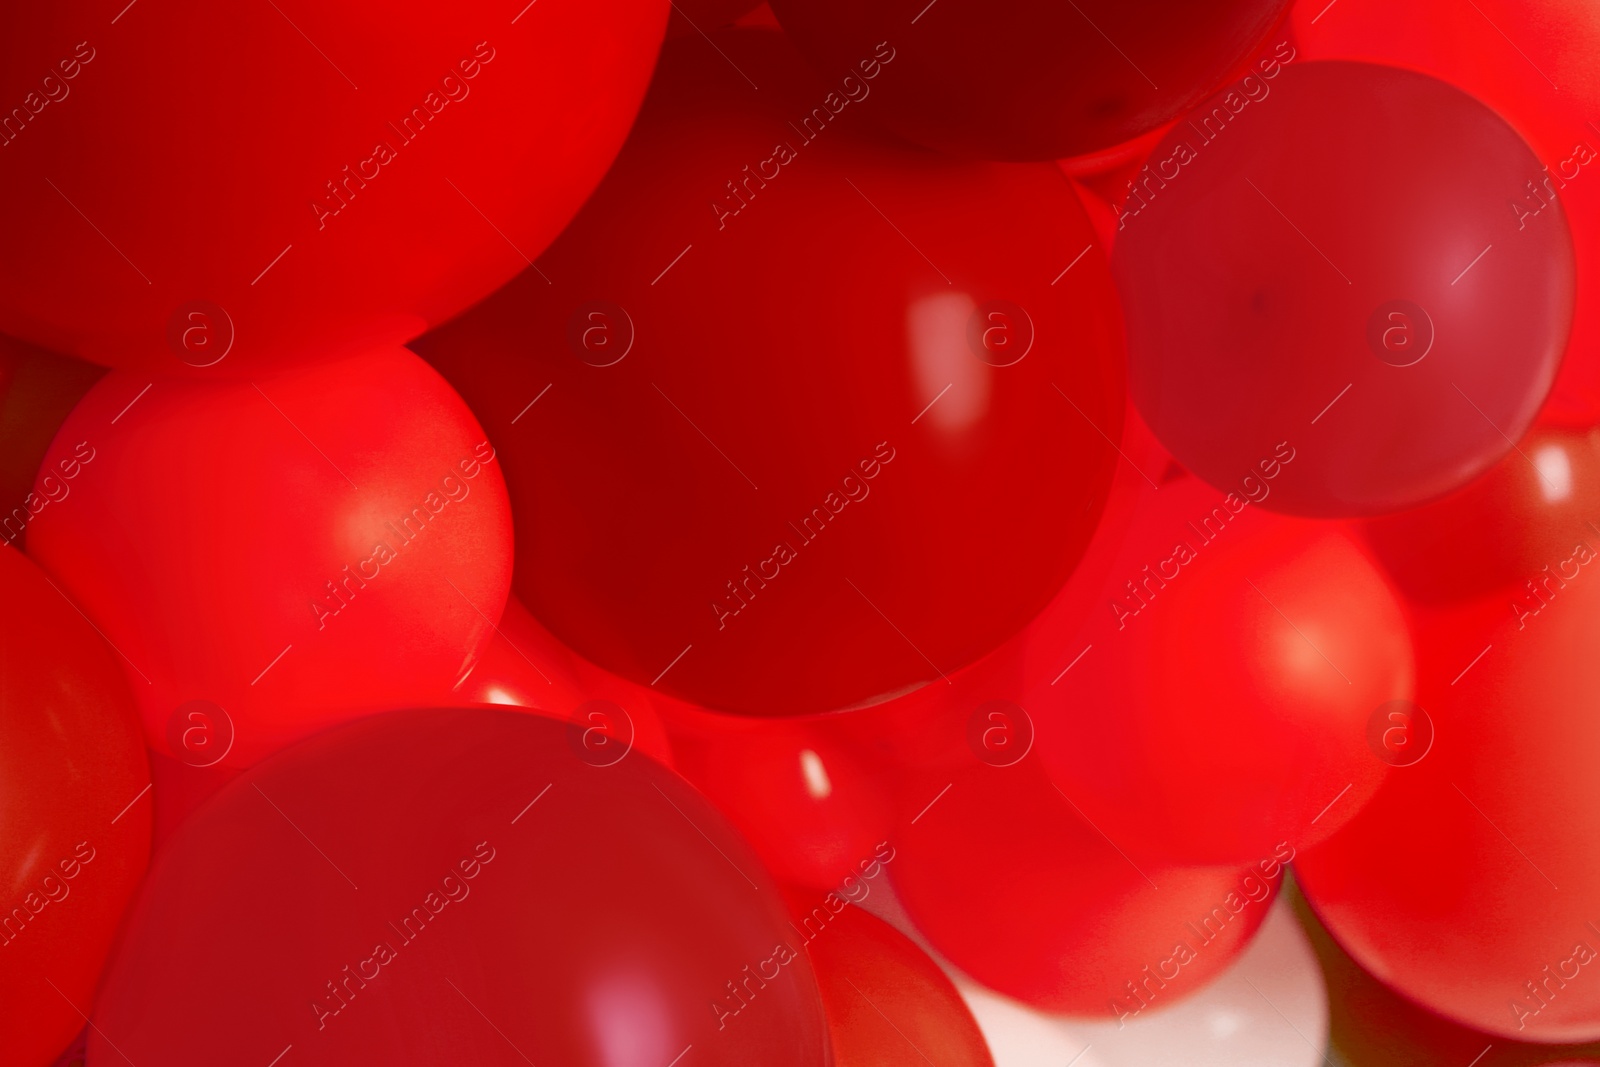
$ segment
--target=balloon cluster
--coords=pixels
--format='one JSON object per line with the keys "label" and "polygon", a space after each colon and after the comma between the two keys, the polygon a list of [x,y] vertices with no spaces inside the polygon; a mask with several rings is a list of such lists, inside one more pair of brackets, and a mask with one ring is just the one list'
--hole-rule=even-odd
{"label": "balloon cluster", "polygon": [[453,6],[94,0],[0,11],[0,600],[0,1067],[137,1064],[961,1065],[1197,1063],[1441,1062],[1482,1042],[1527,1065],[1591,1054],[1600,1025],[1600,401],[1600,13],[1585,0],[1419,0],[1400,10],[1376,0],[1080,0],[561,0]]}

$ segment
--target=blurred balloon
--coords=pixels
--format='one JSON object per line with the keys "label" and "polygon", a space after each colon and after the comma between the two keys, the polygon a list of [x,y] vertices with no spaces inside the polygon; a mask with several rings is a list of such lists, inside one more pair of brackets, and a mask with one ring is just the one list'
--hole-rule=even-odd
{"label": "blurred balloon", "polygon": [[114,936],[148,862],[151,830],[150,781],[133,700],[116,655],[76,607],[33,563],[16,551],[0,548],[0,598],[9,616],[0,633],[0,898],[0,949],[5,964],[0,970],[0,1066],[44,1067],[83,1025]]}
{"label": "blurred balloon", "polygon": [[1127,141],[1179,116],[1206,95],[1275,28],[1288,8],[1288,0],[1222,0],[1204,5],[1158,0],[1129,5],[1092,0],[1065,6],[1045,0],[1012,0],[999,4],[970,0],[944,0],[936,6],[923,0],[772,0],[772,8],[786,31],[818,69],[833,78],[863,70],[878,49],[904,58],[890,77],[877,87],[878,101],[867,109],[884,125],[915,142],[947,152],[1006,160],[1042,160],[1078,155]]}
{"label": "blurred balloon", "polygon": [[496,455],[470,411],[438,375],[408,351],[390,348],[250,384],[149,381],[121,371],[107,376],[78,405],[58,435],[43,468],[73,477],[71,496],[49,504],[30,525],[30,551],[125,655],[151,747],[192,764],[244,766],[313,731],[363,712],[407,705],[416,693],[448,689],[467,672],[500,615],[511,577],[511,519]]}
{"label": "blurred balloon", "polygon": [[996,1067],[981,1032],[955,986],[936,963],[903,934],[861,908],[848,904],[836,910],[815,900],[812,894],[790,893],[791,911],[805,931],[807,952],[818,979],[831,1031],[834,1067],[895,1067],[920,1060],[946,1067]]}
{"label": "blurred balloon", "polygon": [[578,725],[587,757],[599,764],[619,759],[635,748],[668,767],[675,765],[668,734],[647,690],[588,665],[558,641],[512,596],[473,668],[440,703],[455,705],[484,704],[527,707]]}
{"label": "blurred balloon", "polygon": [[1177,868],[1140,865],[1080,815],[1073,802],[1030,758],[1005,767],[980,765],[943,783],[911,778],[904,799],[905,818],[892,838],[897,852],[891,874],[896,893],[916,927],[953,964],[988,987],[1044,1010],[1126,1021],[1195,992],[1238,956],[1263,918],[1294,847],[1286,842],[1248,867]]}
{"label": "blurred balloon", "polygon": [[1075,627],[1052,628],[1037,638],[1078,651],[1078,660],[1028,703],[1039,724],[1039,754],[1090,821],[1134,855],[1181,863],[1245,863],[1269,855],[1280,840],[1302,848],[1324,839],[1349,819],[1378,787],[1386,768],[1370,746],[1366,727],[1380,707],[1413,696],[1414,674],[1407,622],[1385,578],[1344,528],[1263,513],[1301,460],[1290,450],[1227,496],[1184,474],[1148,491],[1098,597]]}
{"label": "blurred balloon", "polygon": [[1577,544],[1600,536],[1594,524],[1600,517],[1593,506],[1600,496],[1600,431],[1584,434],[1553,428],[1536,428],[1487,473],[1452,494],[1418,508],[1371,520],[1363,525],[1364,536],[1395,583],[1408,597],[1428,604],[1463,600],[1536,582],[1546,569],[1571,556]]}
{"label": "blurred balloon", "polygon": [[[826,1067],[828,1038],[815,979],[769,877],[737,835],[683,781],[649,760],[633,759],[597,769],[574,751],[570,727],[535,715],[486,710],[395,712],[329,731],[252,769],[194,814],[155,863],[97,1003],[89,1059],[188,1065],[269,1061],[287,1051],[302,1064],[557,1063],[574,1067],[670,1062],[692,1048],[695,1063]],[[250,966],[236,966],[246,945]]]}
{"label": "blurred balloon", "polygon": [[[793,715],[863,706],[947,677],[1017,632],[1069,576],[1097,519],[1111,474],[1122,404],[1117,300],[1088,219],[1058,169],[946,161],[861,131],[840,82],[814,79],[778,33],[734,30],[669,46],[639,124],[605,184],[534,273],[414,346],[448,375],[503,442],[519,523],[517,592],[554,634],[600,666],[705,708],[755,715]],[[872,84],[894,73],[882,57]]]}
{"label": "blurred balloon", "polygon": [[1575,292],[1572,244],[1561,209],[1554,205],[1524,228],[1507,208],[1540,164],[1520,137],[1487,107],[1442,82],[1406,71],[1363,64],[1297,62],[1208,101],[1168,135],[1125,205],[1114,262],[1127,313],[1132,394],[1156,433],[1184,466],[1219,488],[1231,489],[1286,447],[1301,456],[1265,507],[1322,516],[1382,513],[1412,506],[1457,488],[1498,461],[1527,429],[1550,387],[1567,339]]}
{"label": "blurred balloon", "polygon": [[1297,866],[1306,895],[1330,932],[1363,967],[1399,992],[1450,1019],[1497,1035],[1540,1043],[1600,1040],[1600,983],[1584,980],[1600,949],[1592,902],[1600,893],[1600,782],[1586,756],[1600,746],[1600,582],[1589,576],[1600,540],[1592,536],[1530,592],[1510,598],[1502,595],[1437,611],[1415,610],[1421,684],[1416,700],[1435,735],[1425,758],[1391,771],[1383,786],[1355,819],[1320,847],[1307,851]]}
{"label": "blurred balloon", "polygon": [[880,781],[879,768],[847,743],[840,743],[827,723],[755,721],[703,714],[668,713],[678,770],[724,812],[782,882],[819,890],[832,889],[846,877],[859,876],[858,864],[871,857],[875,844],[889,836],[895,822],[890,797]]}
{"label": "blurred balloon", "polygon": [[669,39],[703,33],[727,26],[760,6],[763,0],[680,0],[673,0],[668,22],[667,33]]}
{"label": "blurred balloon", "polygon": [[0,330],[98,362],[171,375],[209,367],[209,374],[246,379],[291,362],[397,344],[470,305],[529,264],[589,195],[620,145],[646,88],[669,8],[660,0],[549,0],[517,10],[411,3],[217,5],[189,0],[131,8],[122,0],[95,0],[78,5],[7,6],[0,15],[0,97],[10,109],[0,127],[0,200],[30,208],[12,213],[0,235]]}
{"label": "blurred balloon", "polygon": [[1591,173],[1600,154],[1600,68],[1600,8],[1587,0],[1472,0],[1471,11],[1454,0],[1421,0],[1399,5],[1380,0],[1343,0],[1334,8],[1323,0],[1304,0],[1293,8],[1292,25],[1307,58],[1362,60],[1410,68],[1447,81],[1482,101],[1518,130],[1538,157],[1499,207],[1519,230],[1543,225],[1551,205],[1568,219],[1575,247],[1577,294],[1569,348],[1544,413],[1546,418],[1586,429],[1600,422],[1600,184]]}

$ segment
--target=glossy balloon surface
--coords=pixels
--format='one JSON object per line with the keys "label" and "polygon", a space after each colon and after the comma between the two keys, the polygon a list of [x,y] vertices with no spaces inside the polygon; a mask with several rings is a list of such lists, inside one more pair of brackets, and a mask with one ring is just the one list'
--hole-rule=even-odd
{"label": "glossy balloon surface", "polygon": [[[571,727],[509,710],[394,712],[325,733],[250,770],[192,816],[155,864],[97,1003],[89,1059],[189,1065],[270,1061],[284,1051],[307,1064],[556,1063],[584,1067],[672,1060],[690,1047],[697,1063],[827,1067],[827,1037],[816,981],[769,876],[725,822],[680,779],[646,759],[597,768],[578,756]],[[246,943],[251,966],[235,967]]]}
{"label": "glossy balloon surface", "polygon": [[0,97],[8,111],[0,129],[0,200],[19,205],[0,234],[0,330],[101,363],[151,372],[248,378],[291,363],[406,340],[485,296],[539,254],[593,189],[627,132],[647,83],[670,5],[656,0],[546,0],[536,5],[378,3],[219,5],[194,1],[133,6],[122,0],[98,0],[78,6],[9,6],[0,17]]}
{"label": "glossy balloon surface", "polygon": [[1320,517],[1383,513],[1412,506],[1459,487],[1501,458],[1530,425],[1553,380],[1567,340],[1574,300],[1574,258],[1566,218],[1555,205],[1524,227],[1507,207],[1541,164],[1519,135],[1484,104],[1435,79],[1390,67],[1297,60],[1207,101],[1161,143],[1127,195],[1114,260],[1127,314],[1131,392],[1152,428],[1181,463],[1218,488],[1231,489],[1285,442],[1302,456],[1266,507]]}
{"label": "glossy balloon surface", "polygon": [[503,452],[518,522],[517,594],[553,633],[596,664],[706,708],[756,715],[791,715],[860,706],[943,678],[1014,634],[1070,574],[1102,508],[1121,411],[1120,333],[1112,284],[1076,195],[1055,167],[952,162],[882,140],[831,82],[814,78],[774,32],[734,30],[705,39],[670,46],[637,128],[605,183],[539,265],[469,314],[414,344],[462,390]]}
{"label": "glossy balloon surface", "polygon": [[253,383],[196,383],[113,372],[96,385],[68,418],[45,461],[72,490],[35,517],[29,529],[29,550],[124,654],[151,747],[195,764],[231,763],[242,767],[317,729],[368,711],[407,706],[415,693],[447,690],[468,671],[500,615],[510,582],[511,519],[498,461],[471,412],[436,373],[404,349],[387,349]]}

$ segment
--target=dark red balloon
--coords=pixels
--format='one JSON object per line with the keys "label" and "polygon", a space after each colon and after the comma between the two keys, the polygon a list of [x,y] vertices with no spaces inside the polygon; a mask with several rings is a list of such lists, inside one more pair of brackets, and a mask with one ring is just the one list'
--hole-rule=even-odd
{"label": "dark red balloon", "polygon": [[1380,0],[1340,0],[1337,6],[1306,0],[1294,7],[1292,27],[1307,58],[1352,59],[1410,68],[1447,81],[1482,101],[1519,131],[1538,158],[1500,207],[1519,227],[1540,225],[1554,203],[1570,223],[1577,260],[1577,295],[1569,349],[1546,407],[1545,416],[1583,429],[1600,423],[1600,182],[1596,176],[1600,142],[1600,9],[1588,0],[1475,0],[1465,9],[1455,0],[1419,0],[1399,5]]}
{"label": "dark red balloon", "polygon": [[1541,165],[1517,133],[1487,107],[1448,85],[1412,72],[1364,64],[1285,61],[1272,76],[1264,71],[1204,103],[1157,148],[1125,203],[1114,261],[1127,312],[1131,393],[1157,435],[1183,465],[1220,488],[1231,488],[1287,442],[1301,457],[1265,506],[1304,515],[1351,515],[1398,511],[1455,489],[1503,457],[1531,423],[1554,377],[1568,334],[1575,292],[1572,241],[1558,205],[1523,228],[1507,206]]}
{"label": "dark red balloon", "polygon": [[1090,821],[1130,853],[1171,863],[1247,863],[1269,854],[1279,840],[1305,849],[1349,820],[1380,784],[1387,766],[1369,744],[1366,727],[1383,706],[1414,696],[1414,672],[1408,624],[1387,580],[1348,529],[1266,513],[1279,486],[1292,480],[1301,455],[1287,450],[1227,495],[1185,475],[1147,491],[1099,594],[1073,628],[1041,620],[1035,640],[1075,658],[1069,668],[1023,701],[1039,725],[1038,752]]}
{"label": "dark red balloon", "polygon": [[826,1067],[828,1039],[815,979],[773,883],[749,849],[686,783],[647,759],[629,759],[601,769],[580,758],[573,728],[535,715],[487,710],[396,712],[327,732],[250,770],[193,815],[154,864],[96,1005],[89,1061],[190,1065],[285,1060],[306,1064],[534,1063],[602,1067],[626,1062]]}
{"label": "dark red balloon", "polygon": [[896,833],[891,878],[909,916],[936,949],[962,971],[992,989],[1044,1010],[1126,1021],[1171,1002],[1200,987],[1239,954],[1265,916],[1295,847],[1285,841],[1247,866],[1189,868],[1137,863],[1083,817],[1032,758],[1009,767],[974,764],[947,777],[922,776],[902,797],[904,817]]}
{"label": "dark red balloon", "polygon": [[704,714],[694,716],[681,712],[667,714],[679,771],[719,807],[751,843],[769,867],[785,883],[823,890],[838,886],[844,878],[859,876],[861,863],[872,855],[875,845],[889,836],[895,822],[891,798],[872,757],[844,741],[828,723],[754,721]]}
{"label": "dark red balloon", "polygon": [[150,779],[133,700],[116,655],[72,602],[18,551],[0,548],[0,598],[8,615],[0,637],[0,909],[0,1066],[42,1067],[61,1051],[81,1028],[119,924],[146,868],[151,832]]}
{"label": "dark red balloon", "polygon": [[[62,422],[90,387],[105,373],[104,369],[72,358],[54,355],[0,335],[0,538],[19,548],[25,544],[26,528],[33,515],[47,506],[49,498],[34,492],[41,462]],[[51,489],[59,494],[60,471],[52,471]]]}
{"label": "dark red balloon", "polygon": [[837,910],[830,900],[795,891],[788,896],[796,921],[807,937],[807,951],[819,983],[828,1019],[835,1067],[892,1067],[924,1061],[946,1067],[995,1067],[984,1036],[952,981],[914,942],[888,924],[853,903]]}
{"label": "dark red balloon", "polygon": [[1433,604],[1469,599],[1496,591],[1520,593],[1572,556],[1577,545],[1600,537],[1600,514],[1592,506],[1600,496],[1600,444],[1596,434],[1537,427],[1490,471],[1458,491],[1421,507],[1363,523],[1363,534],[1397,587],[1414,600]]}
{"label": "dark red balloon", "polygon": [[1526,592],[1416,613],[1421,684],[1412,723],[1432,722],[1433,744],[1422,759],[1390,770],[1383,786],[1351,823],[1296,864],[1302,886],[1328,930],[1362,966],[1401,994],[1457,1022],[1504,1037],[1542,1043],[1600,1040],[1600,982],[1590,982],[1600,964],[1600,935],[1594,902],[1600,895],[1600,782],[1591,757],[1600,746],[1600,580],[1595,575],[1600,538],[1591,533],[1576,556]]}
{"label": "dark red balloon", "polygon": [[500,615],[510,584],[511,515],[494,449],[461,398],[429,367],[405,349],[384,349],[252,383],[199,383],[113,372],[74,409],[46,458],[37,491],[54,499],[29,524],[29,551],[81,605],[125,659],[151,747],[192,764],[247,764],[320,728],[369,711],[408,706],[418,693],[447,692],[471,667]]}
{"label": "dark red balloon", "polygon": [[292,0],[237,6],[185,1],[135,5],[126,0],[97,0],[81,5],[6,5],[0,23],[0,201],[17,206],[0,235],[0,330],[101,363],[151,372],[248,378],[292,362],[400,343],[466,307],[527,266],[567,222],[608,166],[639,106],[663,32],[668,4],[655,0],[548,0],[500,5],[349,2],[319,5]]}
{"label": "dark red balloon", "polygon": [[811,76],[777,33],[735,31],[670,46],[635,133],[598,193],[534,271],[416,346],[458,385],[504,451],[518,519],[517,593],[550,630],[596,664],[706,708],[756,715],[791,715],[864,705],[943,678],[1013,635],[1070,575],[1104,501],[1122,409],[1117,298],[1085,214],[1058,169],[949,161],[878,138],[828,82]]}
{"label": "dark red balloon", "polygon": [[883,47],[905,58],[881,84],[872,86],[877,101],[868,108],[887,127],[920,144],[954,153],[1007,160],[1042,160],[1076,155],[1122,143],[1168,122],[1203,98],[1273,30],[1288,8],[1287,0],[1230,0],[1202,5],[1166,0],[1129,4],[1091,0],[1065,5],[1047,0],[870,0],[773,0],[772,8],[788,34],[822,72],[834,77],[853,75]]}

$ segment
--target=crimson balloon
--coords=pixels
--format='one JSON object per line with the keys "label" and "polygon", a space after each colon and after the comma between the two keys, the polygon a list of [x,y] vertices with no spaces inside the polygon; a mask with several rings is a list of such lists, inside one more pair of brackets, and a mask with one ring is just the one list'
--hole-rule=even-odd
{"label": "crimson balloon", "polygon": [[0,1025],[6,1036],[0,1044],[0,1066],[44,1067],[63,1049],[82,1026],[123,915],[146,869],[151,833],[150,778],[134,703],[118,657],[64,593],[19,552],[0,549],[0,597],[11,617],[0,633],[0,854],[0,882],[5,910],[0,916]]}
{"label": "crimson balloon", "polygon": [[917,143],[948,152],[1005,160],[1040,160],[1079,155],[1128,141],[1177,117],[1209,93],[1273,31],[1288,9],[1288,0],[1233,0],[1201,6],[1170,0],[1125,4],[1094,0],[1064,6],[1044,0],[1013,0],[1000,4],[971,0],[873,0],[773,0],[772,7],[782,26],[817,68],[830,76],[852,76],[877,48],[905,56],[891,77],[874,88],[877,102],[866,108],[885,126]]}
{"label": "crimson balloon", "polygon": [[1183,863],[1247,863],[1268,853],[1280,839],[1307,848],[1344,824],[1379,786],[1385,767],[1368,743],[1367,726],[1379,709],[1414,696],[1414,670],[1408,624],[1389,584],[1347,529],[1266,513],[1279,486],[1291,480],[1302,457],[1291,448],[1225,495],[1186,475],[1147,491],[1108,577],[1076,627],[1045,626],[1035,639],[1077,659],[1025,704],[1039,723],[1039,753],[1091,822],[1132,853]]}
{"label": "crimson balloon", "polygon": [[201,383],[114,372],[100,381],[69,416],[46,459],[37,490],[48,494],[53,475],[72,490],[32,518],[29,549],[124,655],[152,748],[190,763],[247,765],[277,748],[356,713],[408,705],[415,693],[446,691],[468,672],[500,616],[511,580],[511,518],[495,449],[461,400],[432,369],[404,349],[383,349],[251,383]]}
{"label": "crimson balloon", "polygon": [[1322,516],[1388,513],[1438,497],[1489,468],[1530,425],[1554,378],[1567,338],[1574,298],[1573,244],[1559,204],[1524,226],[1507,207],[1541,165],[1527,145],[1496,113],[1455,88],[1414,72],[1359,63],[1293,61],[1284,62],[1210,99],[1171,131],[1134,182],[1124,204],[1114,262],[1127,313],[1131,392],[1156,434],[1184,466],[1219,488],[1229,489],[1286,446],[1301,456],[1266,507]]}
{"label": "crimson balloon", "polygon": [[1600,742],[1600,678],[1592,648],[1600,637],[1600,585],[1592,577],[1600,539],[1592,533],[1529,589],[1417,614],[1422,683],[1413,710],[1395,727],[1431,733],[1432,745],[1418,758],[1389,770],[1384,785],[1356,818],[1326,843],[1305,853],[1299,868],[1303,888],[1325,926],[1363,967],[1405,996],[1455,1021],[1495,1035],[1541,1043],[1600,1040],[1600,984],[1585,981],[1600,955],[1592,902],[1600,892],[1600,783],[1586,759]]}
{"label": "crimson balloon", "polygon": [[0,199],[30,208],[13,214],[0,237],[0,330],[98,362],[150,372],[250,378],[285,363],[403,342],[488,294],[539,255],[592,190],[623,140],[645,90],[670,5],[659,0],[558,0],[500,6],[355,3],[222,6],[192,0],[135,6],[123,0],[96,0],[71,8],[11,5],[0,17]]}
{"label": "crimson balloon", "polygon": [[1437,77],[1476,97],[1516,128],[1538,157],[1499,206],[1520,233],[1562,213],[1570,222],[1577,263],[1577,295],[1568,350],[1544,413],[1546,417],[1585,429],[1600,422],[1600,184],[1592,177],[1600,154],[1600,63],[1600,10],[1586,0],[1473,0],[1472,10],[1464,10],[1452,0],[1424,0],[1397,6],[1378,0],[1342,0],[1335,9],[1309,0],[1294,7],[1291,26],[1306,58],[1359,60],[1404,67]]}
{"label": "crimson balloon", "polygon": [[[52,502],[50,497],[33,491],[44,455],[62,422],[90,387],[105,373],[102,368],[74,359],[58,356],[0,336],[0,508],[0,535],[7,543],[21,548],[25,543],[26,528],[33,516]],[[59,471],[50,471],[52,492],[63,493]]]}
{"label": "crimson balloon", "polygon": [[[745,714],[793,715],[865,705],[947,677],[1009,637],[1048,600],[1076,564],[1106,495],[1123,402],[1116,295],[1090,225],[1069,185],[1052,165],[1013,167],[938,159],[864,131],[849,98],[858,82],[814,79],[778,33],[746,29],[672,44],[632,138],[599,191],[538,266],[465,316],[415,343],[472,402],[504,451],[518,524],[517,594],[553,633],[595,664],[702,707]],[[869,57],[873,85],[893,77],[894,57]]]}
{"label": "crimson balloon", "polygon": [[576,1066],[682,1062],[826,1067],[828,1038],[815,978],[773,883],[745,844],[686,783],[650,760],[632,758],[601,769],[581,758],[573,727],[538,716],[483,708],[378,715],[325,733],[250,769],[192,816],[154,863],[96,1004],[89,1062],[128,1059],[177,1066],[293,1059],[306,1064],[538,1063]]}

